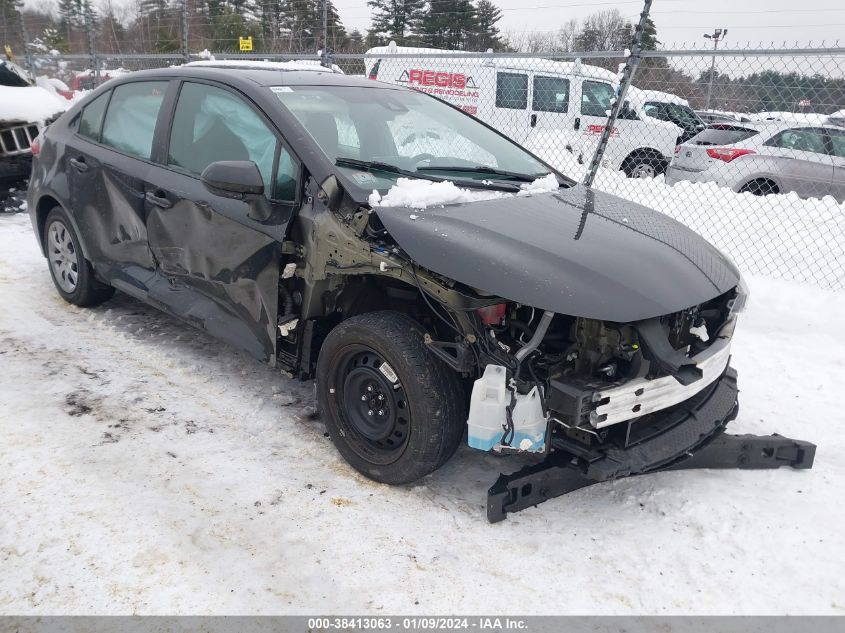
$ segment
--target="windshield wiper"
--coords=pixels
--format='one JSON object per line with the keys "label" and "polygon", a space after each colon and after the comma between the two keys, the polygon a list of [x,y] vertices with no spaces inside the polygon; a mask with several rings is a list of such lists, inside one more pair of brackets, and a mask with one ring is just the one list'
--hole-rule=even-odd
{"label": "windshield wiper", "polygon": [[339,166],[346,166],[368,171],[380,171],[390,173],[437,182],[451,181],[462,186],[509,191],[515,191],[519,189],[515,185],[501,184],[488,184],[475,180],[453,180],[445,177],[441,177],[420,173],[419,170],[414,171],[404,169],[395,165],[378,161],[366,161],[358,159],[346,157],[339,157],[335,160],[335,164]]}
{"label": "windshield wiper", "polygon": [[495,176],[516,180],[523,182],[532,182],[537,179],[548,175],[548,173],[532,174],[527,174],[502,170],[488,166],[463,166],[433,165],[429,166],[418,167],[416,171],[448,171],[489,174]]}
{"label": "windshield wiper", "polygon": [[414,177],[418,177],[416,173],[402,168],[392,164],[378,161],[368,161],[347,157],[338,157],[334,163],[339,166],[347,166],[368,171],[381,171]]}

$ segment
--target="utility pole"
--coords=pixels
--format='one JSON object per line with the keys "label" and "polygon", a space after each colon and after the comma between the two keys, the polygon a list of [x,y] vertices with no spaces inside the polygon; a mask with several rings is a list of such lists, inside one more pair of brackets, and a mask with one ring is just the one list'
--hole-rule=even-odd
{"label": "utility pole", "polygon": [[31,55],[29,47],[29,38],[24,15],[23,6],[21,6],[19,11],[20,25],[23,42],[24,63],[27,70],[34,75],[34,67],[33,67]]}
{"label": "utility pole", "polygon": [[716,28],[713,34],[704,34],[704,38],[712,40],[714,53],[712,57],[710,70],[706,103],[706,109],[709,110],[711,106],[711,100],[714,74],[715,70],[716,52],[718,47],[718,43],[726,37],[728,30],[726,29]]}
{"label": "utility pole", "polygon": [[321,65],[325,67],[329,67],[328,58],[329,60],[328,49],[328,0],[323,0],[322,13],[322,42],[321,61]]}

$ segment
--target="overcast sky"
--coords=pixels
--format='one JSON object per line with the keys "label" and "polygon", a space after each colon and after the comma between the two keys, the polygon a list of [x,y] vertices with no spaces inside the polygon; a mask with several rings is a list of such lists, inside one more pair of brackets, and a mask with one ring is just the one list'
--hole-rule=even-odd
{"label": "overcast sky", "polygon": [[[756,45],[760,43],[782,45],[784,41],[791,45],[797,43],[804,45],[811,41],[816,45],[824,39],[830,46],[837,40],[845,47],[845,0],[695,0],[653,0],[652,16],[657,26],[659,38],[665,46],[707,46],[708,42],[701,36],[717,27],[728,27],[728,37],[720,47],[743,46],[749,43]],[[571,18],[580,19],[598,10],[617,8],[627,18],[635,21],[643,4],[642,0],[598,0],[592,3],[585,0],[493,0],[503,11],[503,18],[499,24],[502,31],[509,32],[556,30]],[[366,0],[334,0],[345,27],[364,31],[370,26],[370,11]],[[55,0],[25,0],[27,5],[55,4]],[[115,0],[115,4],[125,4],[131,0]]]}
{"label": "overcast sky", "polygon": [[[708,43],[701,35],[718,27],[728,27],[729,33],[724,45],[728,46],[759,42],[782,44],[784,40],[793,45],[796,40],[803,44],[825,40],[831,44],[838,38],[845,47],[845,1],[840,0],[707,0],[653,0],[652,16],[657,26],[659,38],[665,45]],[[641,0],[633,0],[588,2],[584,0],[494,0],[503,10],[503,18],[499,25],[503,31],[554,30],[571,18],[581,18],[600,9],[617,8],[627,17],[633,20],[637,17],[643,4]],[[364,30],[368,27],[370,12],[365,0],[334,0],[346,27]]]}

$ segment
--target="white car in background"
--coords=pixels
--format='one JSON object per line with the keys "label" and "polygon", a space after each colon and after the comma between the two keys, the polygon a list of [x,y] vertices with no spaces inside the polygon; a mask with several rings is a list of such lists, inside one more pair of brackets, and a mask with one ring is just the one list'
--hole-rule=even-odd
{"label": "white car in background", "polygon": [[[617,74],[607,69],[583,63],[578,59],[572,62],[499,56],[481,57],[463,51],[395,46],[391,45],[372,48],[365,53],[365,72],[370,79],[407,87],[436,96],[478,118],[552,164],[558,165],[568,151],[580,163],[589,163],[604,129],[617,86]],[[634,97],[629,97],[612,130],[602,162],[605,167],[624,171],[628,177],[651,177],[663,173],[683,132],[682,128],[669,121],[646,115],[636,106]]]}
{"label": "white car in background", "polygon": [[758,195],[794,192],[803,198],[819,198],[830,194],[839,202],[845,201],[845,128],[832,125],[819,125],[811,126],[782,121],[754,123],[715,124],[676,148],[674,157],[666,173],[666,183],[673,184],[680,181],[713,182],[739,192],[748,192]]}

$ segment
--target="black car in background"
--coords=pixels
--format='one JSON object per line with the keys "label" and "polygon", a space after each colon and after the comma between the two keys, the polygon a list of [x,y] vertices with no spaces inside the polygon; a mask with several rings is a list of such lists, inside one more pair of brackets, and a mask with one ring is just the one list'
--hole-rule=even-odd
{"label": "black car in background", "polygon": [[[613,456],[621,472],[638,472],[685,454],[735,416],[737,388],[729,357],[736,318],[746,298],[738,271],[721,253],[684,226],[652,210],[574,183],[485,124],[430,95],[332,72],[184,67],[134,73],[103,85],[57,120],[39,139],[28,198],[32,222],[58,293],[69,302],[88,307],[108,300],[117,289],[187,321],[298,378],[316,378],[318,406],[338,451],[365,476],[392,484],[412,482],[445,464],[465,435],[474,448],[519,453],[572,452]],[[457,191],[459,203],[442,199],[443,192]],[[425,192],[401,201],[415,185]]]}

